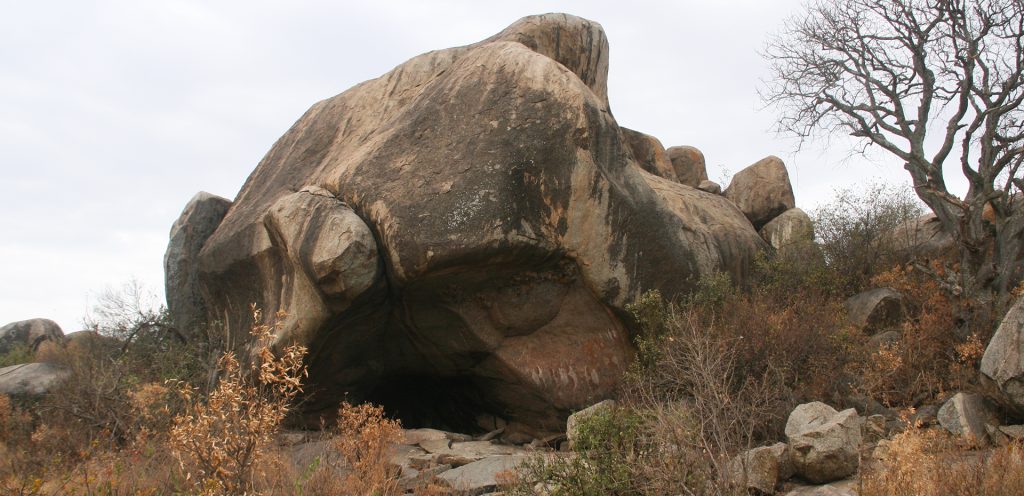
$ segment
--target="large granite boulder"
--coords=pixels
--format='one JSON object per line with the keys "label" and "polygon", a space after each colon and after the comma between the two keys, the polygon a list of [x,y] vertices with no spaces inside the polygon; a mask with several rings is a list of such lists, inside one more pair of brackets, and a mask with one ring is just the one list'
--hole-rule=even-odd
{"label": "large granite boulder", "polygon": [[683,184],[693,187],[702,189],[699,185],[708,180],[704,154],[698,149],[691,146],[673,146],[666,150],[667,156],[671,163],[678,181]]}
{"label": "large granite boulder", "polygon": [[774,156],[769,156],[747,167],[736,174],[724,192],[724,196],[735,203],[743,212],[756,228],[760,229],[773,219],[787,210],[795,208],[795,200],[787,169],[782,160]]}
{"label": "large granite boulder", "polygon": [[1006,314],[987,346],[980,363],[980,373],[989,395],[1016,417],[1024,419],[1024,297],[1019,297]]}
{"label": "large granite boulder", "polygon": [[853,408],[839,412],[822,402],[812,402],[796,407],[786,422],[785,431],[792,454],[795,473],[805,480],[819,484],[839,480],[855,473],[859,466],[859,450],[862,439],[862,420]]}
{"label": "large granite boulder", "polygon": [[204,192],[199,192],[190,200],[172,227],[170,233],[170,240],[164,257],[165,279],[165,291],[168,309],[173,323],[186,337],[197,331],[206,323],[207,310],[198,279],[198,255],[204,243],[212,234],[226,214],[231,204],[229,200]]}
{"label": "large granite boulder", "polygon": [[40,345],[46,341],[59,342],[64,336],[64,332],[57,323],[49,319],[37,318],[9,323],[0,328],[0,354],[6,354],[17,348],[22,347],[30,351],[37,351]]}
{"label": "large granite boulder", "polygon": [[307,414],[332,413],[340,399],[376,401],[411,427],[476,428],[476,417],[484,412],[543,431],[562,431],[567,414],[609,395],[632,359],[626,306],[646,290],[657,289],[669,298],[692,291],[699,277],[723,270],[742,282],[757,254],[768,248],[740,210],[727,200],[648,172],[636,161],[651,159],[662,167],[657,140],[632,145],[610,112],[607,99],[608,43],[599,24],[572,16],[551,14],[526,18],[481,43],[416,56],[390,72],[312,106],[273,147],[245,183],[227,214],[198,254],[198,271],[208,319],[220,321],[240,339],[251,324],[250,305],[255,302],[267,316],[286,309],[288,316],[276,335],[279,343],[297,342],[310,347]]}

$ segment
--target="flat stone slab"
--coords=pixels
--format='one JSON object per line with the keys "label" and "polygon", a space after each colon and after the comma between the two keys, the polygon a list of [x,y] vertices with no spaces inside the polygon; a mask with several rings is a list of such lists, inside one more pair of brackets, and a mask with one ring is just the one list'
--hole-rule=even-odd
{"label": "flat stone slab", "polygon": [[500,473],[515,469],[527,459],[527,455],[501,455],[489,457],[442,473],[437,477],[446,482],[451,488],[471,496],[478,496],[497,489],[497,477]]}

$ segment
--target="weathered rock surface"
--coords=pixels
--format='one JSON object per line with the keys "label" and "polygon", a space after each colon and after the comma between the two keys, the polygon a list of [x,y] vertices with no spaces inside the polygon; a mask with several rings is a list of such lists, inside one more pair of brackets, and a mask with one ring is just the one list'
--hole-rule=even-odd
{"label": "weathered rock surface", "polygon": [[813,224],[809,216],[802,210],[798,208],[792,208],[779,215],[764,225],[759,232],[762,238],[778,251],[794,243],[814,240]]}
{"label": "weathered rock surface", "polygon": [[898,326],[910,313],[909,304],[904,294],[889,288],[875,288],[857,294],[847,299],[844,303],[849,321],[859,329],[871,334]]}
{"label": "weathered rock surface", "polygon": [[0,368],[0,394],[15,396],[40,396],[47,393],[63,379],[67,376],[67,372],[60,366],[48,363],[27,363]]}
{"label": "weathered rock surface", "polygon": [[666,150],[667,156],[671,163],[678,181],[682,184],[700,189],[702,183],[708,180],[704,154],[698,149],[691,146],[673,146]]}
{"label": "weathered rock surface", "polygon": [[[284,309],[290,314],[278,335],[279,343],[296,342],[309,346],[310,400],[305,404],[310,415],[333,412],[340,398],[381,403],[408,426],[476,429],[476,415],[487,412],[538,431],[562,431],[566,415],[603,397],[615,388],[633,354],[623,308],[645,290],[657,289],[669,298],[691,291],[700,276],[723,270],[742,282],[756,255],[767,247],[738,208],[725,199],[644,171],[635,148],[609,112],[607,97],[608,43],[599,24],[572,16],[551,14],[526,18],[482,43],[419,55],[382,76],[314,105],[273,147],[245,183],[230,210],[198,255],[198,270],[209,318],[224,322],[230,332],[243,337],[250,324],[249,305],[255,301],[267,316]],[[644,139],[657,165],[659,143]]]}
{"label": "weathered rock surface", "polygon": [[663,178],[678,182],[676,172],[662,144],[657,138],[626,128],[620,128],[628,148],[632,153],[634,159],[643,170]]}
{"label": "weathered rock surface", "polygon": [[731,479],[738,484],[743,484],[749,492],[757,494],[774,494],[776,485],[781,481],[785,480],[793,475],[794,469],[789,448],[785,443],[778,443],[771,446],[766,446],[752,449],[738,455],[731,460],[728,468]]}
{"label": "weathered rock surface", "polygon": [[985,446],[988,442],[986,425],[999,426],[998,419],[992,409],[981,395],[961,392],[951,398],[939,409],[937,417],[939,424],[949,432],[960,437],[977,446]]}
{"label": "weathered rock surface", "polygon": [[790,209],[795,208],[795,200],[787,169],[782,160],[774,156],[769,156],[738,172],[732,179],[723,196],[735,203],[758,230],[777,216]]}
{"label": "weathered rock surface", "polygon": [[497,488],[497,478],[500,473],[513,470],[529,458],[524,455],[506,455],[490,457],[441,473],[438,478],[460,493],[471,496],[484,494]]}
{"label": "weathered rock surface", "polygon": [[198,256],[206,240],[211,236],[226,214],[231,204],[229,200],[204,192],[199,192],[191,199],[171,228],[170,239],[164,258],[165,280],[165,289],[168,311],[174,324],[187,336],[199,330],[206,322],[208,309],[205,304],[198,278]]}
{"label": "weathered rock surface", "polygon": [[981,361],[980,370],[983,380],[988,386],[989,394],[992,398],[1004,406],[1017,417],[1024,418],[1024,296],[1014,303],[1001,322],[986,348]]}
{"label": "weathered rock surface", "polygon": [[795,473],[806,480],[816,483],[826,483],[842,479],[855,473],[859,466],[859,448],[862,439],[861,428],[863,421],[854,409],[849,409],[839,412],[822,402],[813,402],[798,406],[791,414],[787,421],[785,431],[792,454]]}
{"label": "weathered rock surface", "polygon": [[57,323],[48,319],[38,318],[9,323],[0,328],[0,354],[6,354],[16,347],[21,346],[35,352],[43,342],[48,341],[60,342],[64,336],[64,333]]}
{"label": "weathered rock surface", "polygon": [[892,245],[898,255],[905,259],[918,258],[934,258],[951,253],[955,248],[955,243],[951,235],[943,230],[939,220],[934,214],[930,213],[905,222],[892,231],[886,238]]}

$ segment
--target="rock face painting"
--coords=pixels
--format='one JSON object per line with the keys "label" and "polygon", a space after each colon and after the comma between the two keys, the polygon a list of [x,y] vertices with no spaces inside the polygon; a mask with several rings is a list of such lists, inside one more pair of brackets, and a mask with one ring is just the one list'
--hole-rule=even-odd
{"label": "rock face painting", "polygon": [[[333,411],[342,398],[377,401],[411,426],[459,427],[481,413],[496,415],[525,430],[560,430],[568,413],[608,396],[632,359],[631,325],[624,307],[646,290],[657,289],[669,298],[689,292],[699,277],[723,270],[739,281],[745,278],[757,253],[769,249],[747,217],[764,224],[786,207],[737,205],[725,197],[680,183],[673,160],[657,139],[619,127],[609,105],[607,83],[609,45],[600,24],[566,14],[525,17],[491,38],[472,45],[424,53],[381,76],[313,105],[267,153],[195,256],[177,265],[180,274],[195,269],[207,321],[223,324],[236,336],[246,336],[253,302],[268,315],[288,311],[277,339],[309,346],[310,397],[304,408],[310,416]],[[727,195],[739,194],[744,185],[733,183]]]}

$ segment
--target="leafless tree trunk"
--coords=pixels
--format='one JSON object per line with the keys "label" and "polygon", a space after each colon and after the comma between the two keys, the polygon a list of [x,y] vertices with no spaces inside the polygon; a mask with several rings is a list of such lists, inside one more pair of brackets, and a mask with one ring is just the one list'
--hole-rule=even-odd
{"label": "leafless tree trunk", "polygon": [[[965,296],[1001,304],[1022,275],[1019,265],[1024,227],[1024,200],[1017,192],[1024,189],[1020,168],[1024,157],[1024,126],[1021,105],[1024,100],[1024,0],[820,0],[811,2],[804,13],[789,20],[783,31],[769,42],[764,54],[771,64],[773,76],[761,92],[764,100],[780,108],[779,130],[807,138],[819,133],[844,132],[861,139],[864,149],[877,146],[902,160],[918,195],[956,240],[960,251],[959,285]],[[943,166],[957,167],[970,184],[967,193],[960,199],[947,190]]]}

